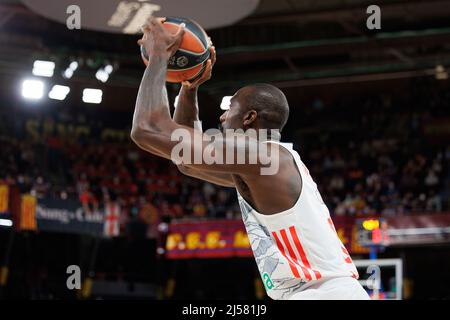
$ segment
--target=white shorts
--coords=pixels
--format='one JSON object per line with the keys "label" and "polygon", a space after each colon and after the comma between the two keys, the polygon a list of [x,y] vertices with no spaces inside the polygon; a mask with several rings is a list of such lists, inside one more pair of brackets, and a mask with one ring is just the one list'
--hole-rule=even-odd
{"label": "white shorts", "polygon": [[288,300],[370,300],[370,297],[361,285],[356,279],[349,277],[343,277],[341,278],[336,278],[328,279],[318,283],[314,284],[303,290],[293,294]]}

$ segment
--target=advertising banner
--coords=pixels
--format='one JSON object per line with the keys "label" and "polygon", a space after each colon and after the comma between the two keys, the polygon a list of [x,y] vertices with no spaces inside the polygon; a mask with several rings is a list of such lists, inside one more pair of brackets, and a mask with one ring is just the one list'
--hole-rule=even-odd
{"label": "advertising banner", "polygon": [[167,253],[166,257],[170,259],[191,258],[247,257],[252,256],[252,253],[249,241],[247,237],[244,225],[241,220],[216,220],[213,221],[173,222],[170,226],[166,244]]}
{"label": "advertising banner", "polygon": [[[170,226],[166,244],[166,256],[170,259],[195,258],[234,257],[252,257],[253,255],[244,225],[241,220],[218,220],[214,221],[173,222]],[[350,253],[361,254],[368,253],[369,249],[360,245],[358,241],[357,230],[354,223],[355,217],[334,217],[333,220],[337,234]]]}
{"label": "advertising banner", "polygon": [[97,236],[103,236],[104,222],[104,215],[100,212],[85,213],[79,201],[54,199],[39,199],[36,210],[36,218],[38,230],[56,232],[82,234],[87,234]]}

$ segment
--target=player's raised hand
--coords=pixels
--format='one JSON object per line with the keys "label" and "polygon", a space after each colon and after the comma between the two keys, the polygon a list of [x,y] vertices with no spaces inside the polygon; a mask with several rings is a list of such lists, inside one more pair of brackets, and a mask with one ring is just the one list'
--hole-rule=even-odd
{"label": "player's raised hand", "polygon": [[210,59],[207,60],[206,66],[201,76],[197,78],[193,81],[192,82],[188,81],[184,81],[183,80],[182,85],[187,88],[190,89],[196,88],[211,78],[212,74],[212,69],[216,61],[216,53],[215,48],[212,43],[211,39],[209,37],[210,51]]}
{"label": "player's raised hand", "polygon": [[181,24],[175,34],[173,33],[163,26],[165,18],[150,17],[142,28],[143,36],[138,42],[139,45],[143,45],[149,56],[160,56],[168,60],[178,49],[182,41],[185,30],[185,25]]}

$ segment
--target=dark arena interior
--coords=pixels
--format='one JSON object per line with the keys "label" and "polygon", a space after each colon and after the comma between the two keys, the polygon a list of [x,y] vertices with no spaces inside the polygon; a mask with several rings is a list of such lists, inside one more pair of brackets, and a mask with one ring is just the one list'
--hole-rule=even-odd
{"label": "dark arena interior", "polygon": [[[223,187],[181,174],[175,164],[141,150],[130,138],[137,93],[145,69],[137,43],[141,32],[130,27],[143,11],[158,16],[180,16],[193,19],[204,27],[218,52],[211,78],[197,89],[203,129],[218,128],[222,99],[249,83],[269,83],[284,91],[290,106],[289,120],[282,133],[282,141],[291,142],[307,166],[329,210],[338,235],[358,269],[360,282],[374,300],[450,300],[450,79],[450,0],[381,0],[376,3],[381,12],[378,27],[368,0],[269,0],[215,1],[176,0],[166,1],[97,1],[1,0],[0,9],[0,299],[63,300],[135,299],[154,300],[269,300],[252,253],[234,188]],[[167,83],[171,111],[181,84]],[[81,28],[68,26],[76,13],[81,13]],[[78,5],[79,11],[65,11],[68,5]],[[378,286],[370,286],[370,280],[375,273]],[[79,271],[79,282],[69,279]]]}

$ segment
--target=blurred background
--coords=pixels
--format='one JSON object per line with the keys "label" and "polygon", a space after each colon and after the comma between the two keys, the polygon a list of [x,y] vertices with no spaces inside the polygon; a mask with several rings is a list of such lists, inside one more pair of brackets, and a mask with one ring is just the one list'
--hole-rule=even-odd
{"label": "blurred background", "polygon": [[[204,129],[218,127],[221,100],[246,84],[265,81],[283,89],[290,103],[291,115],[282,140],[293,143],[318,185],[340,237],[357,264],[363,285],[372,273],[367,266],[378,265],[377,287],[366,287],[374,299],[450,299],[450,171],[450,82],[447,75],[450,64],[450,0],[384,0],[376,2],[381,10],[381,29],[368,30],[366,23],[371,14],[366,11],[372,1],[348,0],[132,1],[89,1],[9,0],[0,2],[0,299],[267,299],[242,223],[234,189],[219,187],[182,175],[172,163],[142,152],[129,139],[134,103],[144,68],[136,42],[139,23],[149,14],[183,16],[196,20],[206,29],[218,52],[212,79],[199,88],[200,115]],[[73,264],[81,269],[81,289],[71,290],[67,287],[67,268]],[[81,9],[81,30],[66,27],[74,12],[65,10],[73,3]],[[172,106],[180,86],[174,84],[167,85]]]}

